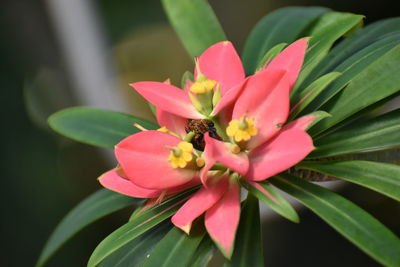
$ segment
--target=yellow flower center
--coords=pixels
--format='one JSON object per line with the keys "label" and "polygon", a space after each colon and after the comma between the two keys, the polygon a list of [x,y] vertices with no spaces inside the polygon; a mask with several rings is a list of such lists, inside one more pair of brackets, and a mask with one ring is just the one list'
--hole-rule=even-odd
{"label": "yellow flower center", "polygon": [[203,94],[207,92],[212,91],[215,86],[216,86],[217,82],[214,80],[207,79],[204,75],[200,75],[197,79],[196,82],[193,83],[190,88],[190,91],[195,94]]}
{"label": "yellow flower center", "polygon": [[233,120],[231,121],[226,129],[226,132],[228,136],[233,137],[236,142],[244,141],[248,141],[251,137],[257,135],[258,131],[256,127],[255,129],[254,123],[254,119],[246,117],[243,117],[239,120]]}
{"label": "yellow flower center", "polygon": [[183,141],[179,143],[177,147],[170,148],[171,152],[168,159],[170,163],[173,168],[184,168],[187,166],[188,162],[192,161],[193,157],[192,153],[193,149],[193,145],[190,143]]}

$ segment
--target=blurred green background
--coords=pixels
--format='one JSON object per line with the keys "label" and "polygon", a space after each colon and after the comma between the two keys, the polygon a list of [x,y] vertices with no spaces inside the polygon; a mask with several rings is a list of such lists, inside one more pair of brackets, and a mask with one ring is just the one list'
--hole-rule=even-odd
{"label": "blurred green background", "polygon": [[[1,0],[0,5],[0,72],[2,129],[1,134],[1,223],[2,256],[0,266],[33,266],[46,240],[56,225],[69,210],[85,197],[100,188],[96,178],[115,163],[111,152],[70,141],[52,132],[46,125],[46,119],[51,113],[68,106],[79,105],[88,105],[128,112],[149,119],[153,119],[146,104],[129,88],[128,83],[141,80],[164,80],[171,77],[173,83],[177,84],[183,71],[192,69],[192,63],[167,21],[159,1],[153,0],[86,1],[68,0]],[[379,266],[309,211],[304,210],[301,214],[302,223],[297,225],[278,217],[268,220],[263,226],[267,266]],[[379,19],[400,15],[393,0],[371,1],[354,0],[350,1],[305,0],[301,1],[223,0],[210,0],[229,38],[240,52],[250,30],[262,16],[277,8],[290,5],[322,5],[336,10],[357,13],[366,15],[366,24]],[[91,252],[99,241],[125,221],[130,210],[124,210],[97,223],[82,232],[72,240],[49,262],[47,266],[84,266]],[[400,216],[399,204],[374,192],[352,185],[341,188],[340,193],[364,208],[399,234]]]}

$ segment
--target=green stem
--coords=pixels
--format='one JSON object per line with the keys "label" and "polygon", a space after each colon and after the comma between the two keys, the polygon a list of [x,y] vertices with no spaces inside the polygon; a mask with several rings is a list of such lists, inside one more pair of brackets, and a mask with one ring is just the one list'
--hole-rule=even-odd
{"label": "green stem", "polygon": [[191,142],[192,138],[195,136],[195,132],[193,131],[191,131],[185,136],[184,141],[189,142]]}
{"label": "green stem", "polygon": [[215,163],[211,169],[212,170],[217,170],[226,171],[227,169],[227,167],[219,163]]}

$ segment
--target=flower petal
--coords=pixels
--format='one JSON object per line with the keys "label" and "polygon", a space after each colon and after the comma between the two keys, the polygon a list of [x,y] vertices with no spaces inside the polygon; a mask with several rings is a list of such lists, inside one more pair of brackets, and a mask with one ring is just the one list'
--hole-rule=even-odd
{"label": "flower petal", "polygon": [[186,183],[196,176],[195,170],[190,169],[172,168],[168,159],[170,151],[166,146],[173,147],[183,140],[167,133],[156,131],[145,131],[130,136],[121,141],[115,148],[115,153],[119,163],[129,179],[138,186],[150,189],[165,189],[181,185]]}
{"label": "flower petal", "polygon": [[248,144],[248,148],[253,148],[263,143],[276,134],[280,130],[280,126],[286,121],[289,111],[290,104],[289,99],[289,91],[290,89],[285,71],[281,70],[265,70],[254,75],[249,78],[235,104],[232,116],[232,119],[239,119],[244,116],[254,118],[255,127],[257,128],[258,132],[257,136],[252,137]]}
{"label": "flower petal", "polygon": [[228,191],[224,195],[213,207],[206,212],[205,217],[205,225],[208,232],[210,236],[216,243],[221,250],[224,255],[229,259],[232,255],[234,242],[237,229],[240,217],[240,188],[236,181],[231,181]]}
{"label": "flower petal", "polygon": [[220,42],[208,48],[200,57],[198,62],[200,67],[201,72],[209,79],[215,80],[220,83],[221,95],[223,96],[230,88],[243,81],[245,77],[245,72],[241,60],[231,42],[227,41],[223,41],[225,42]]}
{"label": "flower petal", "polygon": [[279,69],[283,69],[287,71],[290,89],[294,86],[302,66],[307,47],[307,45],[309,38],[302,38],[293,43],[285,49],[277,56],[276,56],[266,68],[266,70]]}
{"label": "flower petal", "polygon": [[264,180],[293,166],[299,162],[311,152],[314,148],[311,137],[303,130],[298,128],[289,127],[289,128],[283,130],[271,140],[253,150],[249,154],[250,165],[249,170],[245,177],[247,180],[258,181]]}
{"label": "flower petal", "polygon": [[161,127],[165,126],[168,130],[181,136],[183,138],[186,134],[185,126],[186,128],[188,121],[186,118],[184,118],[176,115],[158,108],[157,107],[156,114],[158,123]]}
{"label": "flower petal", "polygon": [[208,171],[216,162],[220,163],[229,168],[242,175],[246,174],[249,167],[249,163],[247,155],[244,151],[237,154],[233,154],[230,150],[231,144],[217,140],[211,137],[207,132],[204,136],[205,142],[206,144],[203,156],[205,158],[206,164],[201,171],[200,177],[204,185],[206,185],[205,182]]}
{"label": "flower petal", "polygon": [[302,117],[287,124],[284,128],[284,129],[289,130],[287,129],[295,128],[305,130],[309,127],[308,126],[318,117],[315,115],[307,115]]}
{"label": "flower petal", "polygon": [[148,101],[155,105],[156,107],[166,111],[185,118],[198,119],[204,118],[204,116],[197,111],[191,102],[186,92],[176,87],[166,83],[156,82],[139,82],[130,84],[132,87]]}
{"label": "flower petal", "polygon": [[247,78],[240,83],[234,86],[228,91],[226,92],[218,103],[214,108],[211,114],[209,115],[213,116],[217,115],[219,112],[228,106],[234,103],[237,98],[241,92],[247,80]]}
{"label": "flower petal", "polygon": [[115,168],[102,175],[98,178],[99,182],[106,188],[119,193],[133,197],[140,198],[151,198],[159,196],[161,194],[161,190],[156,190],[146,189],[138,186],[133,183],[129,180],[120,176]]}
{"label": "flower petal", "polygon": [[207,188],[203,187],[192,196],[177,212],[171,219],[173,224],[189,234],[193,220],[194,220],[215,204],[222,196],[228,187],[227,177],[226,175]]}

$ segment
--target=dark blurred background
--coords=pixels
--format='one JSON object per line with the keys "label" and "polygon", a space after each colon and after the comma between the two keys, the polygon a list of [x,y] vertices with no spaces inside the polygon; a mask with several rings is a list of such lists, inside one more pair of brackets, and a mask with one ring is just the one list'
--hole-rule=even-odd
{"label": "dark blurred background", "polygon": [[[33,266],[46,240],[56,225],[67,212],[84,198],[100,188],[96,178],[114,164],[112,152],[73,142],[55,134],[47,127],[46,119],[51,113],[63,108],[75,105],[87,105],[128,112],[152,120],[145,103],[129,88],[128,83],[141,80],[164,80],[169,77],[177,84],[183,71],[192,69],[192,63],[166,19],[159,1],[153,0],[88,1],[72,0],[0,0],[0,40],[1,134],[1,233],[2,255],[0,266]],[[263,229],[267,265],[272,267],[285,266],[379,266],[309,211],[303,210],[301,214],[302,223],[297,225],[277,217],[268,220]],[[286,1],[238,0],[210,0],[229,38],[240,51],[250,30],[262,16],[277,8],[290,5],[323,5],[339,11],[346,11],[366,15],[366,24],[384,18],[399,15],[394,0],[369,1],[321,0]],[[49,262],[47,266],[85,266],[90,253],[101,239],[126,221],[129,210],[124,210],[93,225],[74,238]],[[340,189],[340,193],[370,212],[390,228],[398,232],[400,223],[400,209],[398,203],[366,189],[351,184]]]}

